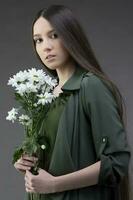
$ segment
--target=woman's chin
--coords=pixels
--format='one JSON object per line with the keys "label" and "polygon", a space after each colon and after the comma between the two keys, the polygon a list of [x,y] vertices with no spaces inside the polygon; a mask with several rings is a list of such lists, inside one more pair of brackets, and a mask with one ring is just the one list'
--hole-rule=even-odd
{"label": "woman's chin", "polygon": [[56,70],[58,68],[55,66],[45,66],[49,69],[52,70]]}

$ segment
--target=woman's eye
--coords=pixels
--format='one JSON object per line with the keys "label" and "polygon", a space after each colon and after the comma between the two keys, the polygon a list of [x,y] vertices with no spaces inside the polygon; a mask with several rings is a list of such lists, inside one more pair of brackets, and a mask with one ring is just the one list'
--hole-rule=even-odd
{"label": "woman's eye", "polygon": [[36,38],[38,39],[34,39],[34,41],[37,45],[38,42],[38,44],[42,42],[42,39],[40,38]]}
{"label": "woman's eye", "polygon": [[58,37],[59,36],[55,33],[52,33],[51,36],[52,39],[54,39]]}

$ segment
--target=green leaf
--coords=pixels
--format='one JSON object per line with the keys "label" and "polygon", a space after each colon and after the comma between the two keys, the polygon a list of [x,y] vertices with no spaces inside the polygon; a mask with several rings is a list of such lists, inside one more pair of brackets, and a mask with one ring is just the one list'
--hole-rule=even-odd
{"label": "green leaf", "polygon": [[21,157],[23,153],[23,149],[20,147],[21,148],[17,148],[14,153],[13,156],[12,164],[13,164]]}
{"label": "green leaf", "polygon": [[19,93],[15,93],[15,99],[19,101],[21,99],[22,100],[23,99],[21,95]]}

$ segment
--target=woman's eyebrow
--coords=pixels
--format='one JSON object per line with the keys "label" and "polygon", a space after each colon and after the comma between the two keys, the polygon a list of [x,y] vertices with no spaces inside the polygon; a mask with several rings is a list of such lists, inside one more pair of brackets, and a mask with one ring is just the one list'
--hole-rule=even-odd
{"label": "woman's eyebrow", "polygon": [[49,31],[47,32],[49,33],[56,31],[53,29]]}
{"label": "woman's eyebrow", "polygon": [[[55,31],[54,29],[51,30],[46,33],[47,34],[48,34]],[[41,36],[41,34],[34,34],[34,38],[36,36]]]}

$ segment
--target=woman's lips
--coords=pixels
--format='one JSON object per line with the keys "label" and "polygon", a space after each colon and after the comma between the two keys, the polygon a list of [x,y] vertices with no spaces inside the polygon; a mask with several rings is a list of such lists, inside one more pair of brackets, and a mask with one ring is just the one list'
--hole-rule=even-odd
{"label": "woman's lips", "polygon": [[48,62],[53,62],[55,59],[55,55],[51,55],[47,57],[46,60]]}
{"label": "woman's lips", "polygon": [[56,56],[54,55],[48,55],[46,58],[46,60],[48,60]]}

